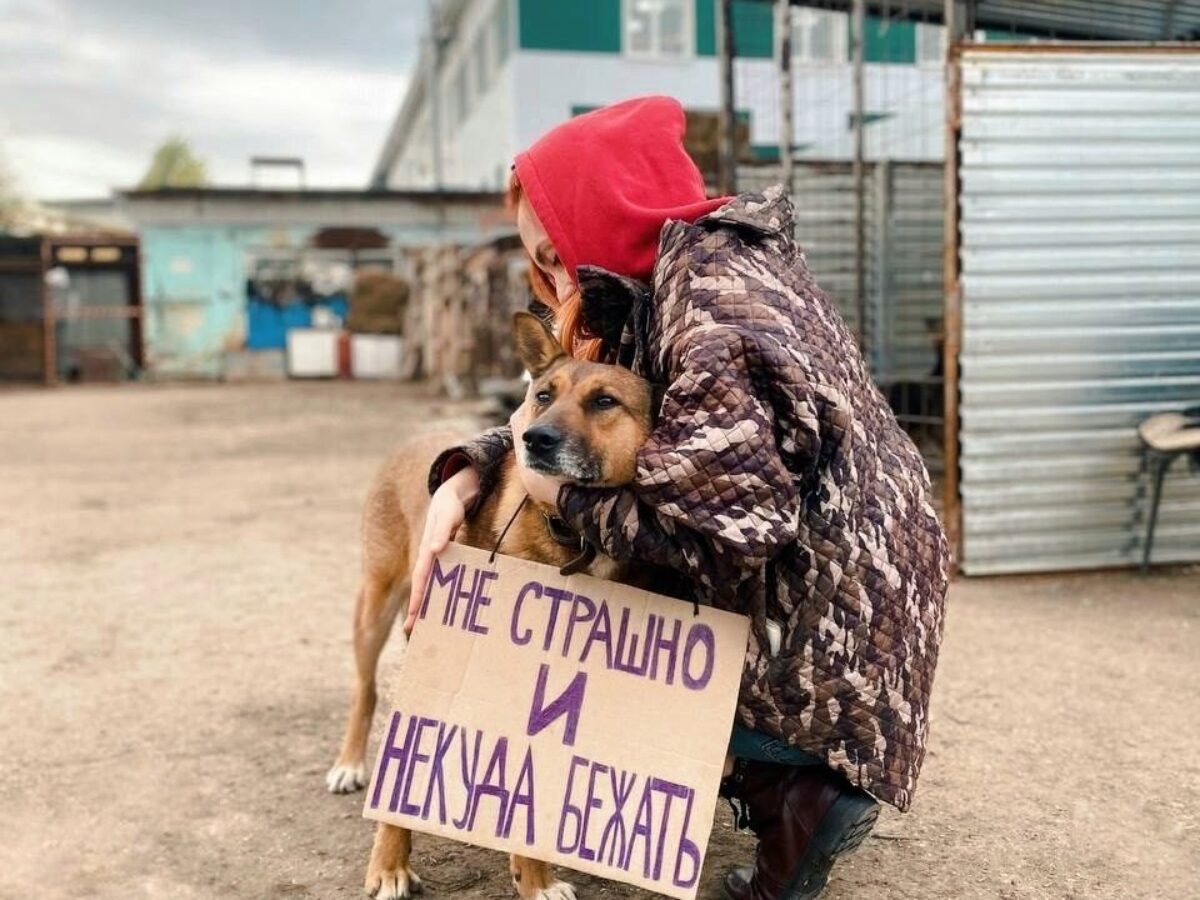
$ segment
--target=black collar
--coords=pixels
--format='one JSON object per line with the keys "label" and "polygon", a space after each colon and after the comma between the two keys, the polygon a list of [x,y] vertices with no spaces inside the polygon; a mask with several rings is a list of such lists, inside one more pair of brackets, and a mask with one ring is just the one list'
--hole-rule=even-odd
{"label": "black collar", "polygon": [[571,549],[582,550],[584,543],[582,536],[573,531],[569,525],[560,516],[543,513],[546,523],[546,527],[549,534],[558,544]]}
{"label": "black collar", "polygon": [[583,536],[574,532],[565,520],[558,516],[543,513],[548,533],[560,545],[577,552],[577,556],[560,569],[560,574],[565,576],[586,570],[596,558],[596,549],[586,541]]}

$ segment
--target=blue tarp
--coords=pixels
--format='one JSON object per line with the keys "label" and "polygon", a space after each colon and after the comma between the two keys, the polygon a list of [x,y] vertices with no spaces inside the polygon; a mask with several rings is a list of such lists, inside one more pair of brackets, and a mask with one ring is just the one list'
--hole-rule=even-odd
{"label": "blue tarp", "polygon": [[313,302],[299,301],[281,306],[254,296],[247,297],[247,329],[246,348],[252,350],[285,349],[287,332],[292,329],[312,327],[313,308],[320,307],[327,309],[344,321],[348,313],[348,299],[342,294],[321,298]]}

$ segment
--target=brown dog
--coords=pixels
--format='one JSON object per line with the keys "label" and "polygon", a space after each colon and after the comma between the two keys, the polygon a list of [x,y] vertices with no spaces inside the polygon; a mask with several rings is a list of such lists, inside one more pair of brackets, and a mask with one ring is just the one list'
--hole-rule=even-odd
{"label": "brown dog", "polygon": [[[518,354],[533,378],[525,400],[531,415],[520,450],[529,469],[580,484],[611,487],[632,481],[637,453],[649,433],[652,415],[651,386],[624,368],[570,359],[547,327],[533,315],[520,313],[513,319]],[[341,751],[325,782],[333,793],[351,792],[366,785],[365,748],[376,701],[376,665],[397,616],[407,604],[410,591],[409,575],[429,502],[425,476],[438,453],[465,437],[446,433],[413,439],[396,449],[374,481],[365,506],[362,526],[364,563],[354,620],[354,644],[358,678]],[[498,486],[455,536],[459,543],[490,550],[496,546],[502,530],[512,520],[500,549],[506,554],[559,567],[574,565],[599,577],[619,579],[624,570],[606,556],[581,556],[582,544],[551,511],[530,502],[520,506],[525,495],[510,455]],[[382,823],[377,830],[364,888],[380,900],[404,899],[420,889],[420,880],[410,869],[411,832]],[[548,864],[512,854],[509,863],[515,889],[523,900],[573,900],[573,890],[568,883],[553,880]]]}

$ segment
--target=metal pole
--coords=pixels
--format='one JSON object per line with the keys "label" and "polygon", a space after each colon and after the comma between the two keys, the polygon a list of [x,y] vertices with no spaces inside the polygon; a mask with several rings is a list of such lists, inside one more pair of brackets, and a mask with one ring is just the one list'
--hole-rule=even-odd
{"label": "metal pole", "polygon": [[872,330],[873,339],[869,361],[875,374],[877,383],[891,383],[892,373],[891,349],[893,336],[892,317],[888,300],[892,297],[891,258],[891,222],[893,191],[893,172],[890,160],[882,159],[876,163],[874,174],[874,190],[873,215],[876,254]]}
{"label": "metal pole", "polygon": [[732,14],[732,0],[717,0],[716,39],[719,64],[719,96],[720,102],[718,148],[718,191],[723,195],[733,195],[736,191],[736,171],[734,85],[733,60],[735,53]]}
{"label": "metal pole", "polygon": [[39,247],[40,264],[39,285],[43,322],[43,383],[48,386],[56,384],[58,379],[57,360],[57,312],[55,298],[46,276],[54,263],[50,239],[42,236]]}
{"label": "metal pole", "polygon": [[860,351],[867,352],[868,339],[866,327],[866,214],[864,144],[864,89],[863,66],[864,56],[863,47],[865,27],[865,0],[853,0],[851,31],[853,70],[853,106],[854,150],[853,177],[856,203],[855,240],[856,277],[855,282],[855,305],[857,320],[857,334]]}
{"label": "metal pole", "polygon": [[428,6],[430,51],[430,66],[426,77],[430,103],[431,147],[434,189],[439,191],[444,187],[441,130],[441,100],[440,77],[442,45],[441,24],[434,0],[429,0]]}
{"label": "metal pole", "polygon": [[779,137],[779,149],[782,181],[789,197],[793,190],[793,151],[794,141],[792,47],[791,6],[789,0],[775,0],[776,60],[780,82],[779,95],[780,104]]}
{"label": "metal pole", "polygon": [[968,11],[960,0],[945,0],[944,13],[947,53],[945,68],[944,235],[943,389],[944,409],[943,457],[944,467],[943,520],[955,559],[961,559],[963,526],[960,496],[959,448],[959,349],[961,345],[961,289],[959,275],[958,139],[961,125],[960,60],[958,45],[968,26]]}

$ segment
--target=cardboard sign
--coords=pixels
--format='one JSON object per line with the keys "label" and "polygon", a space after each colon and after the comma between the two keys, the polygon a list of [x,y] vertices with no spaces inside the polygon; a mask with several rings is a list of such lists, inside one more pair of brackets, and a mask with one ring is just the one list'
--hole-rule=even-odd
{"label": "cardboard sign", "polygon": [[567,866],[679,898],[694,898],[711,827],[721,770],[732,725],[749,628],[746,618],[676,600],[584,575],[564,577],[551,567],[488,553],[453,544],[438,559],[400,672],[363,813],[369,818]]}

